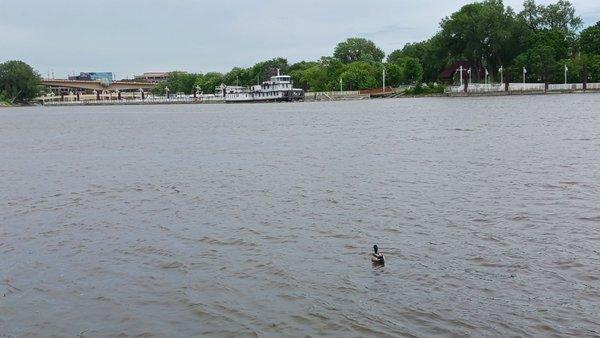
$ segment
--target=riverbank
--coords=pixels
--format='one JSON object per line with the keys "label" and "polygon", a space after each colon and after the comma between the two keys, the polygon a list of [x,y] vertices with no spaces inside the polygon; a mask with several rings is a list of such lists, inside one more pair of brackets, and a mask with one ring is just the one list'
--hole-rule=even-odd
{"label": "riverbank", "polygon": [[469,92],[447,93],[443,95],[451,97],[483,97],[506,96],[513,96],[536,95],[549,95],[572,94],[596,94],[600,93],[600,90],[593,89],[595,90],[573,90],[567,91],[563,90],[559,91],[545,91],[541,90],[531,91],[512,91],[490,92]]}
{"label": "riverbank", "polygon": [[[562,90],[558,91],[528,90],[476,92],[447,92],[442,94],[438,93],[411,94],[403,93],[395,93],[383,95],[376,95],[352,93],[347,92],[342,94],[333,92],[327,93],[307,93],[304,102],[326,102],[349,101],[357,101],[387,99],[420,98],[464,97],[485,97],[508,96],[546,95],[569,94],[599,94],[600,90],[596,89],[590,90]],[[47,102],[40,105],[47,106],[115,106],[138,105],[170,105],[193,104],[224,104],[225,102],[217,100],[202,100],[190,98],[175,98],[171,99],[122,100],[100,100],[51,102]],[[0,103],[0,107],[9,107],[32,106],[32,104],[26,105],[12,105],[4,103]]]}

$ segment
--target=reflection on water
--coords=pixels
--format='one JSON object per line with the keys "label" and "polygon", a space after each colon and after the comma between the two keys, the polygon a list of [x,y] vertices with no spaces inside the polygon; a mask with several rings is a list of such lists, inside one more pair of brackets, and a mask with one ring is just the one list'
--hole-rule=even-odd
{"label": "reflection on water", "polygon": [[[0,258],[0,336],[128,336],[259,335],[274,336],[461,335],[600,335],[600,95],[583,95],[466,99],[411,99],[358,102],[254,105],[216,105],[40,108],[0,110]],[[386,256],[386,266],[372,267],[369,255],[375,243]]]}

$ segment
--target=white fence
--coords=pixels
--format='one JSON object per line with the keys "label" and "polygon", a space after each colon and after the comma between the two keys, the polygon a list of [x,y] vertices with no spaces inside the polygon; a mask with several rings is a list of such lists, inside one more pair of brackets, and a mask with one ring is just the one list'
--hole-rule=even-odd
{"label": "white fence", "polygon": [[307,92],[306,91],[305,96],[322,96],[320,95],[327,96],[353,96],[358,95],[361,93],[358,91],[332,91],[330,92]]}
{"label": "white fence", "polygon": [[66,106],[70,105],[74,106],[89,105],[113,105],[136,104],[154,104],[181,103],[193,103],[199,101],[192,98],[184,97],[174,97],[169,99],[162,97],[148,97],[143,100],[141,99],[133,99],[111,100],[99,100],[65,101],[52,101],[44,102],[44,105],[49,106]]}
{"label": "white fence", "polygon": [[[467,93],[486,93],[501,92],[505,91],[505,84],[468,84]],[[532,92],[545,90],[545,84],[541,83],[510,83],[508,90],[512,92],[527,91]],[[576,83],[574,84],[549,84],[548,91],[583,91],[583,83]],[[446,93],[464,93],[464,86],[451,86],[446,89]],[[587,90],[600,90],[600,83],[587,83]]]}

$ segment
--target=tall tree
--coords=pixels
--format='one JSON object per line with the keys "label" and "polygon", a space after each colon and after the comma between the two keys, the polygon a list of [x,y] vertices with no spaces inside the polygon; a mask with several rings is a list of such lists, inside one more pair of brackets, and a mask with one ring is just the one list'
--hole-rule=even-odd
{"label": "tall tree", "polygon": [[394,63],[389,63],[389,62],[385,64],[386,74],[386,84],[389,86],[397,87],[403,84],[403,69],[398,64]]}
{"label": "tall tree", "polygon": [[299,80],[300,85],[312,91],[325,91],[332,90],[331,80],[327,74],[327,69],[321,65],[317,64],[305,70],[302,74]]}
{"label": "tall tree", "polygon": [[366,61],[357,61],[347,65],[344,72],[341,74],[341,78],[346,89],[351,90],[356,90],[376,88],[379,84],[377,77],[378,72],[378,68],[375,63]]}
{"label": "tall tree", "polygon": [[20,103],[26,103],[32,100],[40,94],[40,76],[33,68],[24,62],[20,61],[8,61],[0,64],[0,92],[5,99]]}
{"label": "tall tree", "polygon": [[585,53],[589,54],[593,54],[600,55],[600,21],[593,26],[588,27],[581,32],[579,40],[580,50]]}
{"label": "tall tree", "polygon": [[574,35],[583,23],[581,18],[576,15],[576,10],[569,0],[560,0],[555,3],[548,4],[543,11],[543,20],[546,27],[552,30],[558,30],[562,32],[566,35]]}
{"label": "tall tree", "polygon": [[542,15],[543,7],[536,4],[535,0],[525,0],[523,4],[524,9],[519,13],[519,16],[527,26],[530,30],[535,31],[541,28],[542,22]]}
{"label": "tall tree", "polygon": [[582,24],[582,19],[576,15],[576,10],[569,0],[558,0],[557,2],[546,5],[539,5],[533,0],[524,0],[524,10],[518,15],[527,25],[532,31],[539,31],[544,29],[557,30],[561,31],[567,36],[574,36]]}
{"label": "tall tree", "polygon": [[483,67],[487,67],[492,72],[501,65],[507,65],[511,63],[515,56],[522,52],[524,48],[524,35],[526,38],[526,27],[520,23],[512,9],[504,6],[502,0],[486,0],[479,3],[474,3],[463,6],[459,11],[444,19],[441,24],[441,42],[450,54],[450,59],[457,60],[461,59],[470,61],[477,70],[476,74],[483,74]]}
{"label": "tall tree", "polygon": [[403,66],[403,82],[409,84],[419,84],[423,77],[423,69],[419,60],[415,58],[409,57],[405,59]]}
{"label": "tall tree", "polygon": [[449,61],[449,56],[448,49],[444,46],[441,34],[437,33],[435,36],[428,40],[420,42],[406,44],[401,50],[397,50],[389,54],[388,59],[387,58],[388,63],[393,63],[403,67],[404,61],[408,56],[419,60],[423,68],[423,80],[430,82],[436,81],[440,72],[442,71]]}
{"label": "tall tree", "polygon": [[206,94],[210,94],[214,93],[216,87],[223,83],[223,74],[216,72],[210,72],[201,76],[197,76],[195,86],[199,86],[202,92]]}
{"label": "tall tree", "polygon": [[282,73],[287,73],[289,67],[287,59],[281,57],[257,63],[247,71],[250,73],[248,75],[253,79],[255,84],[264,81],[277,74],[278,68]]}
{"label": "tall tree", "polygon": [[338,44],[334,51],[334,57],[346,64],[358,61],[370,61],[381,62],[386,54],[371,41],[363,38],[351,38]]}

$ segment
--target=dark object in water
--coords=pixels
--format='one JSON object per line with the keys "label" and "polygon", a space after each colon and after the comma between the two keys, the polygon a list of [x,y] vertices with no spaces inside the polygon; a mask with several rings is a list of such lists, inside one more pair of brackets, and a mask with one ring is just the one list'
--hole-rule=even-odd
{"label": "dark object in water", "polygon": [[378,247],[379,246],[375,245],[373,247],[374,252],[371,255],[371,260],[374,264],[378,264],[381,265],[385,264],[385,256],[382,254],[378,252]]}

